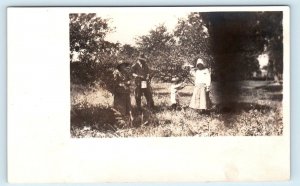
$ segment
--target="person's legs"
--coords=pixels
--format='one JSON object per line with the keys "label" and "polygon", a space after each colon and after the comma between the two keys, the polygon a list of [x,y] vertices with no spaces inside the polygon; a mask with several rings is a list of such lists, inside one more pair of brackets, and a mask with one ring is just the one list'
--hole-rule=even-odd
{"label": "person's legs", "polygon": [[126,104],[126,114],[129,114],[131,111],[131,104],[130,95],[128,92],[125,97],[126,102],[125,100]]}
{"label": "person's legs", "polygon": [[126,96],[126,108],[128,113],[127,113],[129,117],[129,122],[128,120],[129,127],[132,127],[132,123],[134,119],[132,113],[132,108],[131,103],[130,92],[128,92]]}
{"label": "person's legs", "polygon": [[147,105],[149,108],[153,108],[154,107],[154,103],[152,95],[151,88],[148,86],[147,88],[143,90],[145,97],[146,97]]}
{"label": "person's legs", "polygon": [[174,102],[171,106],[171,110],[175,111],[177,108],[177,104],[175,103]]}
{"label": "person's legs", "polygon": [[141,99],[142,91],[140,87],[136,87],[135,89],[135,93],[136,105],[138,111],[142,110],[141,109]]}

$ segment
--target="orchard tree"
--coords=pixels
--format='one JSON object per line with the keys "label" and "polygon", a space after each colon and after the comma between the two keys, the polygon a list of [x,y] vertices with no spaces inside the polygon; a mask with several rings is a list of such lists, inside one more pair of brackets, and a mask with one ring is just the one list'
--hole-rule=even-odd
{"label": "orchard tree", "polygon": [[258,31],[261,35],[262,39],[263,40],[265,41],[265,52],[268,53],[270,60],[268,66],[268,71],[272,71],[273,75],[275,81],[279,82],[279,77],[282,75],[283,71],[283,25],[282,27],[283,13],[281,12],[260,12],[257,16],[259,28]]}
{"label": "orchard tree", "polygon": [[282,74],[282,58],[283,54],[282,31],[282,12],[210,12],[208,13],[201,13],[204,21],[208,28],[209,33],[211,37],[212,50],[214,58],[214,68],[217,75],[217,79],[222,80],[239,80],[248,79],[251,73],[258,70],[259,66],[258,62],[256,59],[261,53],[266,52],[269,54],[270,60],[274,62],[276,67],[275,71]]}
{"label": "orchard tree", "polygon": [[172,34],[168,32],[166,26],[164,25],[160,25],[150,31],[148,35],[141,36],[136,39],[136,43],[138,46],[139,50],[145,54],[153,59],[157,56],[163,55],[163,53],[170,53],[173,45],[174,45],[175,41]]}
{"label": "orchard tree", "polygon": [[259,70],[259,65],[256,59],[259,54],[261,54],[264,48],[264,41],[262,40],[258,31],[259,27],[257,23],[257,13],[249,12],[211,12],[207,13],[201,13],[204,21],[208,27],[209,34],[211,37],[211,48],[214,59],[213,69],[215,70],[215,79],[219,81],[233,81],[247,79],[252,72]]}
{"label": "orchard tree", "polygon": [[196,12],[191,12],[187,18],[178,19],[178,23],[174,31],[174,35],[177,41],[177,52],[180,56],[185,61],[191,64],[191,65],[195,65],[196,58],[202,58],[208,67],[211,67],[213,60],[211,50],[210,42],[210,38],[208,30],[204,22],[201,14]]}
{"label": "orchard tree", "polygon": [[[94,13],[85,14],[84,12],[80,14],[70,14],[69,17],[70,21],[69,25],[70,37],[70,47],[71,77],[71,83],[88,84],[92,84],[98,82],[104,85],[109,89],[109,83],[111,79],[111,72],[113,67],[116,60],[116,54],[119,48],[119,44],[110,42],[104,39],[114,29],[108,26],[109,19],[103,19],[99,17]],[[77,57],[74,60],[74,55]]]}
{"label": "orchard tree", "polygon": [[168,32],[166,27],[163,24],[150,31],[149,35],[140,36],[137,40],[138,49],[147,55],[152,67],[155,71],[156,77],[163,81],[170,81],[172,77],[176,76],[182,79],[190,80],[189,72],[183,69],[182,68],[183,64],[188,63],[194,66],[196,62],[197,58],[202,58],[210,68],[212,61],[212,59],[209,34],[207,28],[204,23],[200,14],[198,13],[192,13],[186,18],[179,19],[176,27],[173,33]]}
{"label": "orchard tree", "polygon": [[[229,95],[234,95],[239,96],[241,92],[240,85],[237,81],[248,79],[252,72],[259,71],[259,65],[257,57],[266,50],[266,46],[270,49],[275,46],[269,38],[274,38],[280,35],[280,27],[275,37],[272,33],[274,28],[281,24],[280,22],[280,18],[276,19],[272,17],[278,13],[274,12],[270,12],[266,14],[262,12],[209,12],[207,13],[201,13],[204,21],[207,26],[209,34],[211,38],[211,48],[214,59],[214,63],[213,67],[215,76],[214,79],[220,82],[218,86],[219,99],[225,101]],[[280,47],[276,47],[278,52]]]}
{"label": "orchard tree", "polygon": [[175,59],[177,55],[174,53],[175,49],[175,40],[173,35],[167,31],[166,26],[160,25],[150,31],[148,35],[141,36],[136,39],[137,48],[141,52],[146,56],[150,67],[154,73],[156,78],[163,81],[170,81],[173,74],[176,74],[177,68],[179,68]]}
{"label": "orchard tree", "polygon": [[121,61],[126,62],[130,64],[133,64],[134,62],[138,56],[139,52],[138,52],[137,48],[129,44],[125,44],[119,47],[120,48],[118,54],[118,60],[123,60]]}

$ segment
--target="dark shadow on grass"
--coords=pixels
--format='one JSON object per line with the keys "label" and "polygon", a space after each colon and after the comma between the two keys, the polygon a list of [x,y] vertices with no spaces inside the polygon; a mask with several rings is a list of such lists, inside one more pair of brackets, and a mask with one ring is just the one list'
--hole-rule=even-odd
{"label": "dark shadow on grass", "polygon": [[95,128],[97,129],[106,131],[107,130],[113,130],[113,131],[120,126],[118,126],[118,119],[117,119],[119,115],[116,111],[111,108],[106,108],[94,106],[93,107],[83,108],[78,108],[76,107],[71,109],[71,126],[84,127],[88,127]]}
{"label": "dark shadow on grass", "polygon": [[154,91],[165,90],[167,88],[163,87],[152,87],[153,92]]}
{"label": "dark shadow on grass", "polygon": [[191,93],[181,92],[178,94],[182,97],[190,97],[191,99],[192,95],[192,91]]}
{"label": "dark shadow on grass", "polygon": [[263,89],[269,92],[277,92],[282,91],[283,87],[282,85],[271,85],[263,87]]}
{"label": "dark shadow on grass", "polygon": [[280,101],[280,103],[283,99],[283,94],[268,94],[267,97],[261,98],[263,100]]}
{"label": "dark shadow on grass", "polygon": [[168,92],[156,92],[153,94],[160,96],[170,96],[170,93]]}
{"label": "dark shadow on grass", "polygon": [[[192,93],[180,92],[179,91],[179,95],[182,97],[191,97],[192,95]],[[168,96],[169,97],[170,96],[170,92],[159,92],[155,93],[156,95],[161,96]]]}
{"label": "dark shadow on grass", "polygon": [[214,111],[212,111],[218,114],[221,114],[221,118],[223,121],[225,126],[229,128],[231,128],[235,127],[233,122],[232,121],[235,117],[243,112],[247,112],[256,110],[256,111],[261,113],[266,114],[273,108],[271,107],[266,105],[262,105],[253,103],[237,102],[233,102],[235,103],[228,103],[225,105],[221,104],[217,105]]}
{"label": "dark shadow on grass", "polygon": [[228,102],[230,103],[222,104],[223,103],[216,105],[216,106],[214,110],[217,113],[227,113],[238,114],[243,111],[245,111],[247,112],[251,110],[256,110],[264,113],[270,111],[271,107],[266,105],[262,105],[254,103],[238,102]]}

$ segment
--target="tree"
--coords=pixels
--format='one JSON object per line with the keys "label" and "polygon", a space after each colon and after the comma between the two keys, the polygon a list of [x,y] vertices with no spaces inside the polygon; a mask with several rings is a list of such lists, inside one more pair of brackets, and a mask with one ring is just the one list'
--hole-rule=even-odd
{"label": "tree", "polygon": [[136,39],[136,42],[138,50],[146,55],[149,62],[149,66],[153,69],[155,76],[159,79],[163,81],[170,81],[173,74],[177,74],[176,73],[178,66],[175,60],[176,56],[178,56],[174,53],[175,47],[175,40],[173,35],[167,31],[167,29],[164,25],[160,25],[151,30],[148,35],[141,36]]}
{"label": "tree", "polygon": [[136,47],[132,46],[128,44],[125,44],[121,46],[120,47],[118,55],[118,59],[128,63],[133,64],[133,59],[134,61],[137,57],[139,53]]}
{"label": "tree", "polygon": [[154,70],[157,78],[163,81],[170,81],[172,77],[176,76],[185,79],[190,77],[188,71],[182,69],[183,64],[188,63],[195,65],[197,58],[202,57],[209,67],[210,67],[213,60],[212,59],[209,35],[206,27],[201,18],[200,14],[196,13],[191,13],[187,18],[179,19],[176,28],[171,34],[163,24],[150,31],[148,35],[141,36],[136,40],[138,47],[138,49],[147,55],[151,66]]}
{"label": "tree", "polygon": [[[111,80],[112,68],[115,63],[116,59],[116,54],[119,48],[119,44],[110,42],[105,40],[107,34],[114,30],[108,26],[108,19],[102,19],[101,17],[97,17],[95,13],[91,13],[87,14],[81,13],[83,14],[70,14],[69,17],[70,21],[69,25],[70,37],[70,52],[71,56],[70,61],[71,65],[71,83],[88,84],[92,84],[98,81],[109,89]],[[72,56],[73,54],[78,54],[77,61],[72,60]]]}
{"label": "tree", "polygon": [[279,77],[282,75],[283,71],[283,28],[282,24],[283,14],[282,12],[260,12],[257,17],[258,17],[258,22],[259,28],[258,32],[262,35],[261,36],[265,43],[265,50],[268,54],[270,59],[268,69],[271,69],[273,74],[274,80],[278,82],[279,81]]}
{"label": "tree", "polygon": [[195,65],[196,58],[202,58],[208,67],[211,67],[213,60],[211,50],[211,45],[210,38],[207,27],[203,21],[202,15],[196,12],[192,12],[187,18],[179,19],[178,23],[174,31],[174,35],[178,41],[177,46],[178,49],[177,52],[184,60]]}
{"label": "tree", "polygon": [[256,59],[259,54],[263,51],[264,45],[264,41],[262,40],[258,31],[259,27],[257,23],[257,13],[251,12],[211,12],[207,13],[202,13],[205,22],[208,26],[208,30],[211,37],[212,46],[212,50],[215,62],[213,67],[215,71],[216,76],[215,78],[219,81],[231,81],[247,79],[249,74],[258,70],[259,65]]}
{"label": "tree", "polygon": [[264,52],[268,53],[270,58],[275,64],[277,72],[282,73],[282,58],[283,54],[282,33],[282,12],[212,12],[208,13],[201,13],[204,21],[208,26],[208,30],[211,37],[212,49],[216,61],[214,68],[217,72],[218,78],[220,80],[236,80],[247,79],[248,75],[244,74],[251,74],[251,72],[256,71],[259,66],[257,60],[256,61],[257,56]]}
{"label": "tree", "polygon": [[[271,30],[267,29],[267,24],[261,23],[263,18],[267,20],[272,18],[262,14],[261,12],[210,12],[206,13],[201,13],[204,22],[207,26],[209,34],[211,38],[211,48],[214,58],[214,62],[212,67],[214,70],[214,80],[218,81],[218,96],[220,101],[224,102],[228,101],[228,95],[235,95],[235,97],[241,96],[242,90],[240,84],[238,81],[248,79],[252,73],[259,70],[259,64],[257,58],[260,54],[264,52],[266,47],[267,36]],[[277,14],[275,12],[269,14]]]}

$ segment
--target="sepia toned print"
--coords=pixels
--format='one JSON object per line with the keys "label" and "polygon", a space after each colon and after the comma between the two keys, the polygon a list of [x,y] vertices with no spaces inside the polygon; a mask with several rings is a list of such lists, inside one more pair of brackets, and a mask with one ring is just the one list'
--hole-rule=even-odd
{"label": "sepia toned print", "polygon": [[260,6],[220,7],[33,7],[12,7],[7,9],[7,57],[8,61],[7,140],[7,179],[9,183],[100,183],[157,182],[161,183],[178,182],[219,182],[288,181],[290,177],[290,30],[289,6]]}
{"label": "sepia toned print", "polygon": [[[138,19],[128,18],[128,22],[134,22],[137,28],[149,26],[149,30],[133,35],[135,28],[122,29],[122,25],[118,25],[120,17],[113,14],[106,15],[99,13],[69,13],[70,29],[71,124],[71,136],[76,138],[89,137],[159,137],[182,136],[279,136],[283,134],[282,91],[284,85],[283,80],[283,11],[258,11],[256,12],[186,12],[174,18],[175,13],[163,13],[160,20],[155,21],[153,25],[141,22],[147,16],[140,13]],[[168,23],[175,20],[174,25]]]}

